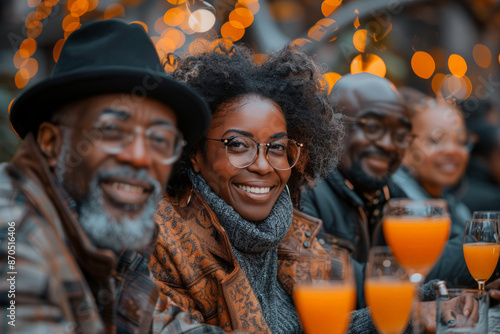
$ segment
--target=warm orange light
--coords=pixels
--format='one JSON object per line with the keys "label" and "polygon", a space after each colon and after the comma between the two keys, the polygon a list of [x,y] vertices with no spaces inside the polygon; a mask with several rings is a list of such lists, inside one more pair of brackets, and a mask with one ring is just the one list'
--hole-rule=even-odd
{"label": "warm orange light", "polygon": [[[88,0],[77,0],[72,3],[70,8],[69,9],[71,13],[71,15],[75,17],[79,17],[83,15],[87,12],[89,7],[89,3]],[[68,5],[69,7],[69,2]]]}
{"label": "warm orange light", "polygon": [[433,74],[436,68],[434,60],[432,56],[426,52],[422,51],[416,51],[412,57],[411,62],[411,66],[415,74],[420,77],[424,79],[429,79]]}
{"label": "warm orange light", "polygon": [[72,32],[76,30],[81,26],[80,19],[79,17],[75,17],[70,14],[68,14],[63,20],[62,27],[65,32]]}
{"label": "warm orange light", "polygon": [[447,95],[451,94],[453,96],[460,99],[465,99],[471,95],[472,89],[472,85],[470,81],[466,76],[462,77],[458,77],[453,75],[447,75],[444,80],[443,87],[446,94]]}
{"label": "warm orange light", "polygon": [[[357,30],[359,26],[360,26],[359,17],[360,16],[357,16],[354,22],[354,26]],[[359,15],[359,12],[356,8],[354,12]]]}
{"label": "warm orange light", "polygon": [[25,21],[25,26],[29,29],[34,27],[40,21],[36,19],[36,12],[31,12],[26,16]]}
{"label": "warm orange light", "polygon": [[229,39],[227,38],[222,38],[212,41],[212,43],[210,45],[211,50],[217,50],[217,47],[221,44],[228,50],[232,47],[234,43]]}
{"label": "warm orange light", "polygon": [[98,0],[89,0],[89,7],[87,11],[89,12],[94,10],[96,9],[98,4]]}
{"label": "warm orange light", "polygon": [[258,53],[254,55],[254,62],[259,65],[263,64],[268,58],[268,56],[267,55]]}
{"label": "warm orange light", "polygon": [[292,41],[291,45],[293,46],[297,46],[302,47],[307,44],[312,42],[311,40],[304,38],[299,38]]}
{"label": "warm orange light", "polygon": [[329,95],[331,91],[336,82],[342,77],[340,74],[333,72],[329,72],[324,75],[329,87],[328,92]]}
{"label": "warm orange light", "polygon": [[120,0],[120,3],[125,6],[136,6],[144,2],[144,0]]}
{"label": "warm orange light", "polygon": [[52,7],[58,3],[60,1],[58,0],[45,0],[44,3],[47,7]]}
{"label": "warm orange light", "polygon": [[108,19],[116,17],[123,17],[125,13],[125,11],[124,7],[120,4],[110,4],[106,9],[104,13],[104,19]]}
{"label": "warm orange light", "polygon": [[355,48],[360,52],[365,52],[366,45],[367,41],[367,30],[365,29],[359,29],[354,33],[353,38],[353,43]]}
{"label": "warm orange light", "polygon": [[441,93],[442,85],[443,87],[443,82],[446,76],[442,73],[436,73],[433,78],[431,83],[433,91],[437,95]]}
{"label": "warm orange light", "polygon": [[28,6],[33,8],[38,6],[39,4],[40,6],[41,0],[27,0],[27,4]]}
{"label": "warm orange light", "polygon": [[162,59],[166,57],[168,53],[171,53],[175,51],[175,42],[169,38],[160,38],[156,44],[156,48],[158,52],[160,59]]}
{"label": "warm orange light", "polygon": [[175,49],[177,49],[183,46],[185,42],[185,36],[183,32],[179,30],[174,28],[172,28],[165,30],[162,34],[162,39],[164,38],[169,39],[174,42]]}
{"label": "warm orange light", "polygon": [[206,39],[200,38],[198,38],[194,40],[189,44],[189,53],[195,55],[205,53],[210,51],[211,50],[210,45],[210,41]]}
{"label": "warm orange light", "polygon": [[322,14],[326,17],[327,17],[337,9],[340,5],[342,1],[343,0],[326,0],[322,2],[321,7]]}
{"label": "warm orange light", "polygon": [[173,26],[177,26],[181,24],[185,19],[185,15],[184,11],[180,8],[179,7],[175,7],[170,9],[164,14],[164,22],[168,25]]}
{"label": "warm orange light", "polygon": [[41,33],[43,28],[43,24],[39,21],[35,21],[31,23],[27,30],[27,37],[30,38],[37,38],[40,34]]}
{"label": "warm orange light", "polygon": [[12,99],[8,106],[8,114],[10,114],[10,112],[12,105],[15,100],[15,99],[16,98]]}
{"label": "warm orange light", "polygon": [[165,23],[164,16],[160,16],[155,22],[154,25],[154,29],[158,34],[162,34],[164,30],[171,28]]}
{"label": "warm orange light", "polygon": [[39,66],[37,60],[33,58],[29,58],[27,62],[23,68],[25,68],[28,72],[28,78],[30,79],[35,76],[38,71]]}
{"label": "warm orange light", "polygon": [[27,58],[23,58],[20,54],[20,51],[18,51],[14,54],[13,61],[15,68],[19,69],[23,67],[27,62],[28,61]]}
{"label": "warm orange light", "polygon": [[148,27],[144,22],[140,21],[133,21],[129,23],[132,24],[137,24],[143,27],[143,28],[146,32],[147,34],[148,32]]}
{"label": "warm orange light", "polygon": [[32,56],[35,52],[37,48],[37,43],[35,39],[31,38],[26,38],[21,44],[19,50],[19,55],[23,58],[27,58]]}
{"label": "warm orange light", "polygon": [[16,87],[20,89],[25,87],[29,81],[29,74],[27,70],[23,68],[21,68],[15,75],[14,81],[15,80]]}
{"label": "warm orange light", "polygon": [[225,23],[224,23],[221,28],[221,36],[224,38],[228,38],[232,40],[233,42],[238,40],[242,38],[245,32],[244,26],[240,23],[235,21],[229,21]]}
{"label": "warm orange light", "polygon": [[463,77],[467,71],[467,66],[466,62],[461,56],[456,54],[453,54],[449,56],[448,61],[448,65],[450,72],[454,75],[458,77]]}
{"label": "warm orange light", "polygon": [[42,20],[49,16],[52,10],[52,8],[51,6],[47,6],[44,2],[37,7],[35,16],[37,20]]}
{"label": "warm orange light", "polygon": [[363,72],[371,73],[379,76],[384,77],[386,73],[386,66],[383,60],[379,56],[372,54],[359,54],[352,60],[350,68],[352,74]]}
{"label": "warm orange light", "polygon": [[246,8],[251,11],[251,12],[253,15],[257,14],[260,8],[260,6],[258,0],[238,0],[238,4],[236,4],[235,8]]}
{"label": "warm orange light", "polygon": [[55,44],[53,50],[53,57],[55,62],[58,62],[59,57],[63,46],[65,41],[65,39],[59,39]]}
{"label": "warm orange light", "polygon": [[473,49],[473,57],[477,65],[483,68],[487,68],[491,64],[492,56],[491,52],[488,47],[482,44],[476,44]]}
{"label": "warm orange light", "polygon": [[182,4],[187,0],[166,0],[170,3],[174,5],[178,5]]}
{"label": "warm orange light", "polygon": [[235,8],[229,15],[229,20],[238,22],[245,28],[249,27],[253,22],[254,18],[253,14],[252,13],[249,9],[243,8]]}

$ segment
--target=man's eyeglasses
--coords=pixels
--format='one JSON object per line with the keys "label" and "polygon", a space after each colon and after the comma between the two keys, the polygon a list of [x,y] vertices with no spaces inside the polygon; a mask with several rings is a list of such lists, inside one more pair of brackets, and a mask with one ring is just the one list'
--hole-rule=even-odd
{"label": "man's eyeglasses", "polygon": [[393,143],[397,148],[401,149],[405,149],[409,146],[416,136],[407,128],[403,126],[393,130],[391,129],[380,120],[376,118],[357,118],[344,115],[345,122],[353,123],[360,127],[363,131],[365,138],[371,141],[376,141],[381,139],[387,132],[387,131],[391,130],[391,138]]}
{"label": "man's eyeglasses", "polygon": [[[174,163],[180,157],[182,150],[186,143],[183,139],[182,134],[172,125],[165,123],[153,125],[144,130],[140,127],[136,126],[117,118],[110,118],[96,122],[93,126],[91,131],[86,135],[93,143],[104,151],[111,154],[120,154],[134,139],[138,135],[144,136],[152,158],[159,163],[166,165]],[[62,124],[57,125],[69,127],[68,125]]]}
{"label": "man's eyeglasses", "polygon": [[270,165],[277,170],[288,170],[294,167],[298,160],[300,155],[300,150],[304,145],[291,139],[279,139],[266,143],[258,143],[251,138],[244,136],[231,136],[233,137],[219,139],[207,138],[207,140],[218,141],[224,143],[226,151],[226,155],[232,166],[239,168],[246,168],[256,161],[259,151],[259,147],[265,145],[266,149],[265,155]]}

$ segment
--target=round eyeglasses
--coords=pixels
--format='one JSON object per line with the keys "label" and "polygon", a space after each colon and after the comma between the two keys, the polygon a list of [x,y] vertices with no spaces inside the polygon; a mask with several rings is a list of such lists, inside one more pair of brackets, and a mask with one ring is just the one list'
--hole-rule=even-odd
{"label": "round eyeglasses", "polygon": [[277,170],[288,170],[294,167],[298,160],[300,155],[300,150],[304,145],[291,139],[284,138],[275,140],[268,143],[258,143],[251,138],[244,136],[231,136],[233,137],[220,139],[206,138],[207,140],[218,141],[224,143],[226,151],[226,155],[232,166],[239,168],[246,168],[256,161],[259,151],[259,147],[265,145],[266,149],[265,155],[270,165]]}
{"label": "round eyeglasses", "polygon": [[144,130],[143,128],[115,118],[112,118],[96,122],[92,128],[92,132],[87,135],[92,138],[99,147],[106,152],[112,154],[119,154],[131,143],[137,135],[141,135],[145,136],[147,146],[150,150],[151,157],[156,161],[165,165],[171,164],[178,160],[186,143],[183,139],[182,134],[172,125],[167,123],[155,124]]}
{"label": "round eyeglasses", "polygon": [[357,125],[361,128],[366,139],[373,141],[377,141],[381,139],[387,132],[391,130],[391,139],[393,143],[397,148],[401,149],[405,149],[409,146],[416,136],[406,127],[402,126],[396,129],[392,129],[386,125],[380,120],[376,118],[359,118],[351,117],[344,115],[344,120],[347,122],[353,123]]}

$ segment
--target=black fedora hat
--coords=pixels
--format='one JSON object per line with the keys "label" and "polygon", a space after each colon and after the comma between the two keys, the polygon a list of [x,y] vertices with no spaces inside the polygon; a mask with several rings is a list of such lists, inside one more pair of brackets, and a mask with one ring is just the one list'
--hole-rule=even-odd
{"label": "black fedora hat", "polygon": [[128,94],[138,98],[149,98],[157,100],[169,106],[177,115],[179,128],[188,142],[194,141],[206,131],[210,123],[211,114],[205,101],[191,88],[166,74],[153,44],[144,29],[139,24],[130,24],[117,20],[106,20],[86,24],[70,35],[64,45],[57,63],[51,76],[28,89],[15,100],[10,110],[10,120],[13,128],[22,139],[30,132],[36,132],[41,122],[48,120],[53,112],[66,104],[97,95],[117,93]]}

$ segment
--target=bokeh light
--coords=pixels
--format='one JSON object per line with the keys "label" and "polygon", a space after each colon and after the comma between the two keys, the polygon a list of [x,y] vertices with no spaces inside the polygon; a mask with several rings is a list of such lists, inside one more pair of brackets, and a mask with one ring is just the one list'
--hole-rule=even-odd
{"label": "bokeh light", "polygon": [[180,5],[186,2],[186,0],[168,0],[168,2],[172,4],[178,6],[176,5]]}
{"label": "bokeh light", "polygon": [[426,52],[422,51],[418,51],[414,53],[411,59],[411,65],[412,69],[416,75],[424,79],[429,79],[433,75],[436,68],[435,62],[432,56]]}
{"label": "bokeh light", "polygon": [[[215,15],[209,10],[205,9],[201,9],[196,11],[189,16],[189,27],[195,32],[201,33],[205,32],[209,30],[214,26],[216,19]],[[225,22],[228,23],[230,22]]]}
{"label": "bokeh light", "polygon": [[372,54],[359,54],[352,60],[350,68],[352,74],[363,72],[371,73],[379,76],[384,77],[387,69],[385,63],[379,56]]}
{"label": "bokeh light", "polygon": [[451,54],[448,59],[448,66],[451,73],[457,77],[463,77],[467,71],[467,64],[465,60],[459,55],[455,54]]}
{"label": "bokeh light", "polygon": [[13,61],[15,68],[19,69],[23,67],[27,62],[28,61],[27,58],[22,57],[19,50],[15,53],[13,60]]}
{"label": "bokeh light", "polygon": [[33,8],[38,6],[38,4],[39,6],[42,0],[27,0],[27,4],[28,6]]}
{"label": "bokeh light", "polygon": [[476,44],[473,49],[473,57],[477,65],[483,68],[486,68],[490,66],[492,58],[492,56],[491,52],[488,47],[482,44]]}
{"label": "bokeh light", "polygon": [[253,14],[252,13],[249,9],[243,8],[235,8],[229,15],[229,21],[234,21],[238,22],[245,28],[249,27],[253,22],[254,18]]}
{"label": "bokeh light", "polygon": [[71,15],[75,17],[79,17],[83,15],[87,12],[89,8],[89,4],[88,0],[76,0],[72,1],[70,0],[68,3],[68,8],[71,13]]}
{"label": "bokeh light", "polygon": [[181,24],[185,19],[185,15],[183,10],[179,7],[175,7],[170,9],[164,14],[164,22],[168,25],[173,26],[177,26]]}
{"label": "bokeh light", "polygon": [[233,41],[237,41],[241,39],[243,36],[245,32],[245,30],[242,24],[238,22],[234,21],[229,21],[225,23],[224,23],[221,28],[221,36],[225,38],[229,38]]}
{"label": "bokeh light", "polygon": [[209,51],[210,51],[210,41],[206,39],[201,38],[197,38],[190,43],[189,48],[189,53],[195,55],[205,53]]}
{"label": "bokeh light", "polygon": [[322,2],[321,7],[321,11],[324,16],[327,17],[330,15],[341,5],[342,1],[343,0],[326,0]]}
{"label": "bokeh light", "polygon": [[31,38],[26,38],[21,44],[19,48],[19,55],[24,58],[27,58],[32,56],[35,52],[37,48],[37,43],[35,39]]}
{"label": "bokeh light", "polygon": [[23,68],[27,70],[28,72],[28,78],[30,79],[34,77],[37,74],[39,66],[37,60],[33,58],[29,58]]}
{"label": "bokeh light", "polygon": [[16,72],[14,80],[15,82],[16,87],[20,89],[25,87],[28,84],[29,80],[29,73],[25,68],[21,68],[20,70]]}
{"label": "bokeh light", "polygon": [[436,73],[433,78],[431,84],[433,90],[436,95],[439,94],[440,94],[442,86],[443,86],[443,82],[446,76],[442,73]]}
{"label": "bokeh light", "polygon": [[340,74],[333,72],[329,72],[324,75],[329,87],[328,94],[330,94],[333,87],[338,80],[342,77]]}
{"label": "bokeh light", "polygon": [[[46,6],[51,7],[52,7],[59,3],[59,0],[45,0],[44,3]],[[96,1],[98,0],[93,0]]]}
{"label": "bokeh light", "polygon": [[465,99],[469,97],[472,91],[472,85],[470,81],[467,76],[459,77],[452,75],[448,75],[444,78],[441,89],[441,93],[446,97],[452,96],[459,99]]}
{"label": "bokeh light", "polygon": [[37,20],[42,20],[48,17],[50,14],[52,10],[52,8],[51,6],[47,6],[45,3],[41,3],[37,8],[35,14],[35,16]]}
{"label": "bokeh light", "polygon": [[106,9],[104,13],[104,19],[108,19],[116,17],[123,17],[125,13],[125,11],[124,7],[120,4],[110,4]]}
{"label": "bokeh light", "polygon": [[247,8],[253,15],[257,14],[260,9],[260,6],[258,0],[238,0],[238,2],[235,6],[235,8]]}
{"label": "bokeh light", "polygon": [[353,44],[356,49],[360,52],[365,52],[366,45],[367,41],[367,30],[365,29],[358,29],[353,35]]}
{"label": "bokeh light", "polygon": [[53,50],[53,57],[55,62],[57,63],[63,46],[65,42],[65,39],[59,39],[55,44]]}

